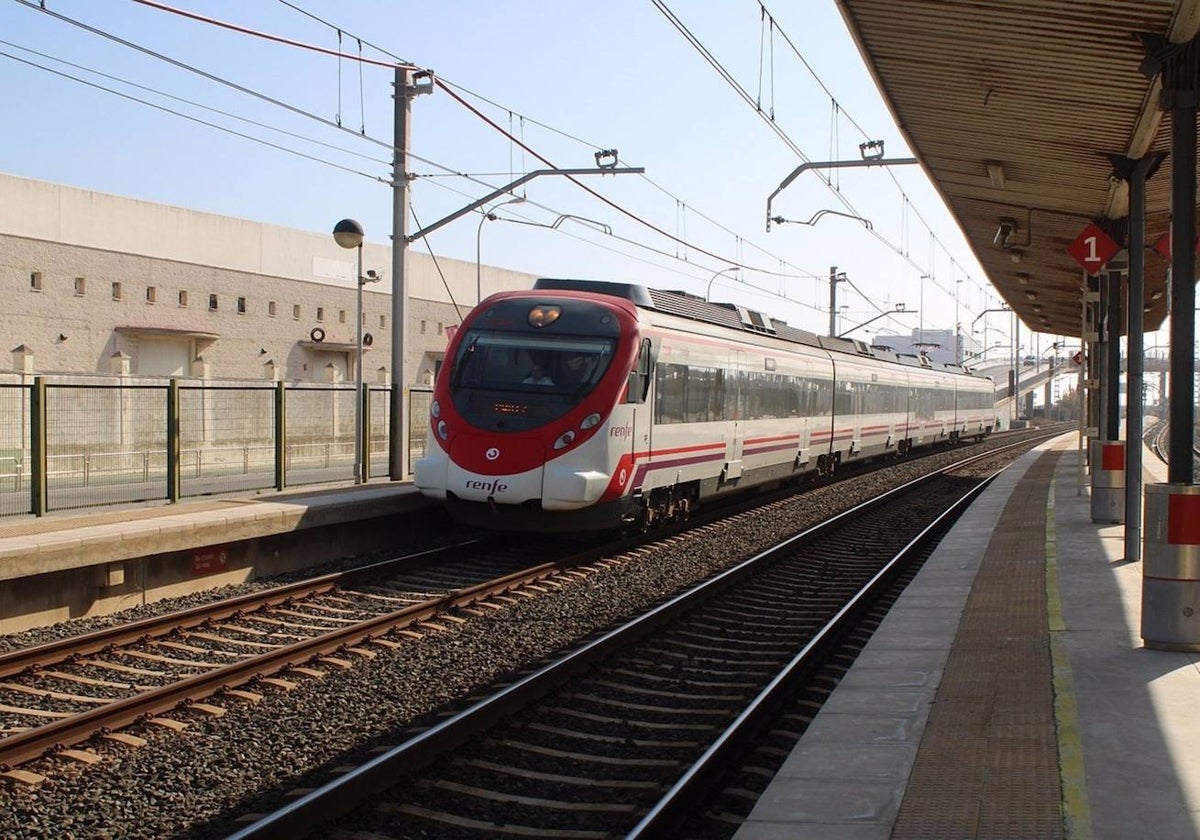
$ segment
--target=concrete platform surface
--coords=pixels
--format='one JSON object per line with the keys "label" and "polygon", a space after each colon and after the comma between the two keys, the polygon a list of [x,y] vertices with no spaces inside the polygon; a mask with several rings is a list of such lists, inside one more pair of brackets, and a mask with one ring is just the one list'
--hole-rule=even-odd
{"label": "concrete platform surface", "polygon": [[[1080,486],[1080,454],[1074,434],[1057,439],[1024,456],[991,484],[932,555],[823,708],[735,838],[739,840],[897,840],[901,838],[1065,838],[1069,840],[1200,839],[1200,654],[1147,650],[1140,637],[1141,564],[1123,561],[1124,526],[1092,524],[1089,486]],[[982,619],[1008,615],[1012,622],[983,646],[962,631]],[[1145,453],[1146,482],[1165,482],[1166,467]],[[1010,512],[1021,503],[1044,513],[1015,522]],[[1041,565],[1039,591],[1020,570]],[[1033,610],[1040,618],[1023,631],[1016,618]],[[1049,732],[1049,750],[1036,746]],[[1002,573],[986,574],[986,560]]]}

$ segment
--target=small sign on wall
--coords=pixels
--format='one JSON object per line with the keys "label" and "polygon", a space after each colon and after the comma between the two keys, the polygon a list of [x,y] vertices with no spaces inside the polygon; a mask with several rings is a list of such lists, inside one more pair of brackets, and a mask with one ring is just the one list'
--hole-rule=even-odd
{"label": "small sign on wall", "polygon": [[217,573],[228,569],[228,546],[211,547],[197,551],[192,556],[192,576],[197,577]]}

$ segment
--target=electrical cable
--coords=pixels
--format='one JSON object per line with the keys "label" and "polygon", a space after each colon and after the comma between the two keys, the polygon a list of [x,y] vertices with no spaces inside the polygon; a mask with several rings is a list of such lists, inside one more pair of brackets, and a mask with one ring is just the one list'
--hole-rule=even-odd
{"label": "electrical cable", "polygon": [[144,85],[32,49],[1,39],[0,44],[91,74],[172,100],[274,132],[335,151],[383,165],[390,165],[390,161],[374,157],[329,143],[321,141],[217,108],[155,88]]}
{"label": "electrical cable", "polygon": [[[186,64],[105,32],[96,28],[46,9],[42,6],[36,6],[29,0],[16,0],[24,5],[33,8],[37,8],[44,12],[62,20],[142,52],[205,77],[212,81],[232,87],[248,95],[254,96],[275,105],[318,121],[333,128],[350,131],[337,124],[283,102],[264,95]],[[358,60],[364,63],[377,64],[394,68],[395,64],[376,62],[361,56],[357,57],[326,49],[257,31],[176,9],[161,3],[153,2],[153,0],[134,0],[143,5],[176,14],[196,20],[258,37],[261,37],[284,44],[353,60]],[[727,263],[732,263],[741,268],[752,271],[763,271],[736,261],[726,259],[708,250],[694,246],[685,240],[674,236],[649,222],[632,212],[617,204],[579,181],[573,177],[567,176],[580,187],[619,212],[662,235],[698,252]],[[439,86],[458,102],[501,133],[506,135],[525,151],[536,157],[549,165],[554,166],[538,155],[524,143],[517,140],[476,109],[454,94],[442,80],[437,79]],[[449,173],[453,172],[450,168],[412,155],[413,158],[445,170]],[[365,133],[359,136],[391,149],[391,144],[368,137]],[[568,137],[572,136],[535,121],[536,125],[541,125],[551,130]],[[736,89],[741,90],[732,76],[726,77],[734,84]],[[310,14],[300,9],[292,4],[284,3],[306,14]],[[283,147],[279,147],[281,150],[303,155],[302,153],[296,153]],[[715,65],[719,71],[724,71],[717,62]],[[264,142],[252,137],[248,136],[246,138],[260,142]],[[686,26],[681,29],[687,35]],[[646,247],[639,243],[632,243],[642,247]],[[585,142],[578,139],[571,137],[578,142]],[[221,126],[213,126],[226,131]],[[704,49],[696,42],[699,49]],[[180,114],[186,118],[195,119],[184,115]],[[746,93],[742,90],[743,99]],[[313,158],[319,162],[325,162],[321,160]],[[811,275],[815,278],[820,275]]]}
{"label": "electrical cable", "polygon": [[212,128],[222,131],[247,140],[349,173],[386,183],[390,179],[385,179],[316,157],[248,134],[171,109],[72,75],[2,51],[0,56],[120,97],[188,120]]}
{"label": "electrical cable", "polygon": [[[515,113],[522,125],[522,142],[514,144],[511,142],[512,132],[507,132],[510,139],[510,150],[513,144],[521,146],[523,152],[528,151],[523,142],[523,127],[526,122],[584,146],[593,151],[602,151],[605,147],[600,144],[589,141],[518,112],[446,78],[438,76],[438,81],[442,84],[509,114],[510,120]],[[661,192],[690,208],[703,218],[731,235],[738,236],[735,232],[680,199],[672,193],[643,174],[641,177]],[[345,32],[340,26],[313,13],[288,0],[277,0],[283,5],[327,27],[334,32]],[[404,61],[400,57],[386,48],[355,35],[351,35],[382,54],[390,56],[399,61]],[[765,255],[788,262],[751,241],[754,248]],[[821,276],[816,274],[808,274],[815,279]]]}

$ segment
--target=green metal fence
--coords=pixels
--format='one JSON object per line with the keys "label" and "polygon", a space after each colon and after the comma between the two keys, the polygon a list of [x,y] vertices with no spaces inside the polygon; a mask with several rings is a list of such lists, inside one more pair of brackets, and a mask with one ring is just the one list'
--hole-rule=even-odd
{"label": "green metal fence", "polygon": [[[353,385],[207,384],[175,380],[160,384],[96,384],[52,381],[36,376],[30,384],[0,383],[0,518],[115,504],[178,500],[197,496],[353,480],[355,406]],[[384,386],[364,388],[363,439],[369,477],[385,477],[389,471],[391,389]],[[409,464],[424,452],[430,388],[418,388],[409,392],[408,419],[411,436]]]}

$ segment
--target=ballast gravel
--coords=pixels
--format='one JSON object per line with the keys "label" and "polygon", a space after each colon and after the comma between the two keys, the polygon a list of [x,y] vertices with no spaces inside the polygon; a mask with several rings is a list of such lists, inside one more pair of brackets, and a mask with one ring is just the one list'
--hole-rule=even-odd
{"label": "ballast gravel", "polygon": [[[743,516],[734,523],[663,540],[626,563],[605,567],[537,599],[521,599],[512,605],[417,639],[397,638],[401,646],[355,662],[348,670],[322,665],[323,678],[294,677],[297,686],[289,692],[263,684],[258,704],[229,696],[210,701],[227,709],[221,718],[190,711],[170,715],[189,724],[181,733],[141,724],[125,731],[147,739],[145,747],[133,748],[96,738],[89,747],[105,756],[98,765],[79,765],[65,759],[45,759],[26,767],[48,777],[41,786],[0,785],[0,838],[224,838],[241,826],[233,821],[246,813],[267,813],[287,802],[287,792],[328,782],[337,766],[358,764],[375,746],[400,743],[409,729],[439,709],[643,611],[650,605],[833,514],[927,472],[930,461],[893,466],[856,480],[810,490],[774,507],[768,513]],[[149,605],[119,614],[0,637],[0,649],[16,649],[115,623],[172,611],[271,585],[274,581],[258,582]],[[961,450],[933,456],[948,463],[961,457]],[[983,475],[999,467],[994,463],[975,470]],[[1000,457],[1006,463],[1018,456],[1010,453]]]}

